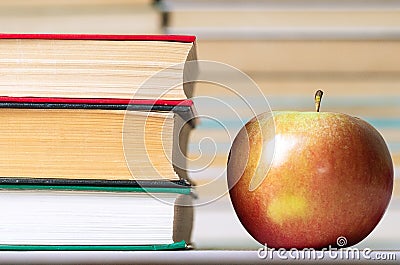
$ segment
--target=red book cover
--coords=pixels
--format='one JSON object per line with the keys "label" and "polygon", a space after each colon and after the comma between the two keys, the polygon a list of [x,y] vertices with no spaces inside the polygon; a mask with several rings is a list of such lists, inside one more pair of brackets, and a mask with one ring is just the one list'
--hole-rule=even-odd
{"label": "red book cover", "polygon": [[128,35],[96,34],[16,34],[0,33],[0,39],[42,39],[65,40],[105,40],[136,41],[164,41],[177,42],[192,43],[196,41],[196,37],[188,35]]}
{"label": "red book cover", "polygon": [[123,110],[146,111],[171,111],[176,113],[182,117],[185,121],[189,121],[194,127],[196,124],[195,118],[197,114],[192,100],[188,99],[182,100],[164,100],[142,99],[133,99],[95,98],[62,98],[52,97],[54,98],[46,97],[18,97],[0,96],[0,108],[15,108],[30,109],[35,108],[46,109],[94,109]]}

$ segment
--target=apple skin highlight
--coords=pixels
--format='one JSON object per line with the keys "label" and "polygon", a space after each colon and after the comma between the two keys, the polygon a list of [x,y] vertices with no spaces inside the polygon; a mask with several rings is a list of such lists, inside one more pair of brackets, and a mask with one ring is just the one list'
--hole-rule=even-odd
{"label": "apple skin highlight", "polygon": [[[232,144],[227,170],[231,201],[238,217],[245,228],[259,243],[275,248],[310,248],[321,249],[329,246],[337,247],[337,238],[346,237],[347,245],[339,247],[348,247],[361,241],[374,229],[383,216],[391,198],[393,186],[393,163],[385,141],[376,129],[363,120],[339,113],[319,112],[273,112],[273,118],[268,115],[261,115],[248,122],[239,133]],[[252,192],[248,188],[259,164],[267,164],[264,158],[259,159],[263,148],[274,140],[275,150],[266,150],[273,153],[271,166],[266,176],[254,176],[260,178],[265,177],[261,184]]]}

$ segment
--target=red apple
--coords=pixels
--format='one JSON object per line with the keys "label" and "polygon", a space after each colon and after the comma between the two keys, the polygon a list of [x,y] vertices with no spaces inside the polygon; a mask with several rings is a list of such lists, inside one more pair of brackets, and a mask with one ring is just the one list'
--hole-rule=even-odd
{"label": "red apple", "polygon": [[[386,143],[376,129],[361,119],[338,113],[320,112],[274,112],[273,116],[266,114],[254,118],[245,125],[234,140],[228,162],[227,173],[231,200],[238,217],[245,228],[259,243],[276,248],[314,248],[319,249],[330,246],[344,246],[336,242],[338,237],[346,237],[348,247],[362,240],[374,229],[383,216],[391,197],[393,185],[393,164]],[[253,177],[262,183],[251,192]],[[268,163],[268,157],[272,157],[272,164]]]}

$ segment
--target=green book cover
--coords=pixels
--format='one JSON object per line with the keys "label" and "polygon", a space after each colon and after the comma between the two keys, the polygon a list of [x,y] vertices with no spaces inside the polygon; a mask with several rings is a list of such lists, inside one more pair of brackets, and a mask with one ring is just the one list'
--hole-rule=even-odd
{"label": "green book cover", "polygon": [[71,185],[34,185],[20,184],[22,185],[14,184],[9,185],[5,184],[1,184],[0,189],[15,190],[59,190],[82,191],[93,191],[116,192],[138,192],[161,193],[191,194],[191,187],[187,186],[180,186],[176,185],[176,187],[159,187],[129,186],[105,186]]}
{"label": "green book cover", "polygon": [[181,241],[170,244],[140,245],[0,245],[0,251],[152,251],[173,250],[177,250],[186,249],[187,245],[185,241]]}

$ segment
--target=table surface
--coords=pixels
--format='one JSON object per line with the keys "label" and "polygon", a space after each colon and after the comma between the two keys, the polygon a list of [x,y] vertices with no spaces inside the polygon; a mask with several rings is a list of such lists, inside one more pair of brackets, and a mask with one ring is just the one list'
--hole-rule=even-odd
{"label": "table surface", "polygon": [[333,262],[341,264],[346,264],[358,262],[365,264],[372,263],[398,264],[400,257],[400,251],[380,251],[364,252],[360,249],[359,257],[344,250],[341,251],[325,252],[318,251],[314,253],[294,252],[281,252],[267,253],[264,251],[240,251],[218,250],[187,250],[183,251],[161,251],[157,252],[151,251],[122,252],[112,251],[73,251],[57,252],[45,251],[27,252],[9,251],[0,253],[0,264],[105,264],[267,264],[278,264],[289,261],[294,261],[302,263],[329,263]]}

